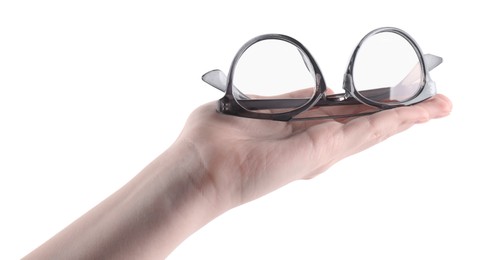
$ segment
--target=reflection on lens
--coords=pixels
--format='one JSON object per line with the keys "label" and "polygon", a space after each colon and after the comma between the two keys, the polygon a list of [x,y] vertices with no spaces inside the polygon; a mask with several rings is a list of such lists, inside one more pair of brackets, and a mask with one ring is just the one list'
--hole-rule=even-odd
{"label": "reflection on lens", "polygon": [[365,41],[359,49],[355,60],[353,74],[354,84],[356,89],[362,96],[375,102],[391,104],[397,104],[413,98],[419,93],[423,84],[423,74],[421,65],[417,53],[410,43],[404,38],[398,34],[390,32],[383,32],[372,36]]}
{"label": "reflection on lens", "polygon": [[248,48],[240,58],[235,68],[233,76],[233,94],[239,104],[246,109],[259,113],[282,113],[294,110],[306,104],[315,92],[314,70],[303,52],[299,51],[297,47],[285,41],[271,39],[258,42]]}

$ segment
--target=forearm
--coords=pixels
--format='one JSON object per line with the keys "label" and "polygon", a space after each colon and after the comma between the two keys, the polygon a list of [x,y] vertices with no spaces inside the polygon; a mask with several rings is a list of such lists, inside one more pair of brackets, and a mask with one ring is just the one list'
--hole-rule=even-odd
{"label": "forearm", "polygon": [[224,211],[220,204],[216,200],[215,190],[212,190],[204,172],[204,167],[193,148],[179,142],[156,159],[132,180],[118,191],[69,226],[26,257],[26,259],[127,259],[144,259],[155,258],[159,259],[167,256],[184,239]]}

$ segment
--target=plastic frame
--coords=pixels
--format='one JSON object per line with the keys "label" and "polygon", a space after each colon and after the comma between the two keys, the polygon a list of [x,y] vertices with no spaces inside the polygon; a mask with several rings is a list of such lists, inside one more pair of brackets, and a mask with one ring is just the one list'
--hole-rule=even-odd
{"label": "plastic frame", "polygon": [[[227,76],[221,70],[212,70],[202,76],[202,80],[221,91],[225,91],[225,95],[219,100],[217,110],[222,113],[237,116],[260,119],[265,119],[281,121],[336,118],[361,116],[371,114],[386,109],[390,109],[395,107],[412,105],[423,101],[435,95],[436,91],[435,84],[430,77],[429,71],[442,63],[442,58],[431,54],[423,54],[415,40],[408,34],[402,30],[394,27],[382,27],[369,32],[357,45],[350,59],[344,78],[343,87],[345,93],[329,95],[325,95],[326,87],[323,75],[317,63],[305,46],[292,37],[280,34],[267,34],[258,36],[250,40],[241,47],[234,57]],[[250,99],[238,90],[233,83],[233,76],[239,60],[248,48],[258,42],[272,39],[285,41],[298,48],[308,68],[313,74],[316,84],[313,96],[309,99]],[[421,70],[421,83],[420,90],[411,98],[402,102],[394,103],[380,103],[366,97],[370,96],[380,96],[390,92],[385,88],[359,91],[355,88],[353,78],[353,68],[359,49],[368,38],[381,32],[390,32],[398,34],[409,42],[417,54]],[[315,106],[357,105],[364,104],[377,108],[376,111],[364,113],[341,115],[295,118],[301,113]],[[295,108],[291,111],[280,113],[261,113],[250,111],[247,107],[258,109],[285,108]]]}

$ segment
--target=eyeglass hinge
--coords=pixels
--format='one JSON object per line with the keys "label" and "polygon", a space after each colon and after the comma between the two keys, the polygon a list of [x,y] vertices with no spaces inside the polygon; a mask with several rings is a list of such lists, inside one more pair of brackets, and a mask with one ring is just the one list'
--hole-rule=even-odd
{"label": "eyeglass hinge", "polygon": [[222,112],[226,112],[231,110],[230,107],[231,109],[231,104],[229,100],[225,98],[223,98],[219,100],[218,105],[218,111]]}

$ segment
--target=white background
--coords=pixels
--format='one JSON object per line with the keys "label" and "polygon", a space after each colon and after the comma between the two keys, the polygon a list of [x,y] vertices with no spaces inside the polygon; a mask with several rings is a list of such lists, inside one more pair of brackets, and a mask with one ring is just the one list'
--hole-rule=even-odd
{"label": "white background", "polygon": [[288,34],[303,42],[317,59],[329,86],[339,91],[348,58],[361,37],[372,29],[383,26],[395,26],[404,29],[416,39],[424,51],[442,56],[445,62],[431,73],[440,91],[453,99],[454,109],[450,117],[419,125],[364,152],[342,161],[313,180],[295,182],[265,197],[230,211],[209,224],[180,245],[168,259],[484,259],[484,172],[482,164],[483,135],[482,46],[482,10],[470,1],[453,1],[453,5],[438,1],[350,1],[245,1],[238,3],[226,1],[8,1],[0,1],[0,259],[19,259],[52,236],[122,186],[174,141],[191,111],[201,104],[220,98],[221,94],[201,81],[200,76],[209,69],[219,68],[226,71],[234,54],[245,41],[256,35],[273,32]]}

